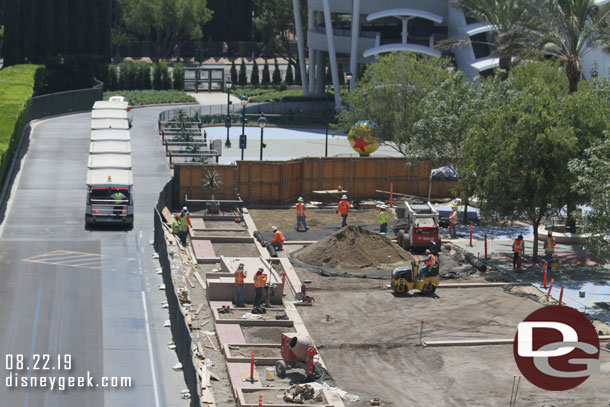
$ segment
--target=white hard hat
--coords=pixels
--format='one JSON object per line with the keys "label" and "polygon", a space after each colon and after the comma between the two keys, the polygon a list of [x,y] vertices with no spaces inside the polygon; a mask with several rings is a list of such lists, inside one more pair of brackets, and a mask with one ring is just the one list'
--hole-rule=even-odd
{"label": "white hard hat", "polygon": [[188,209],[185,205],[182,209],[183,212],[187,212],[188,210]]}
{"label": "white hard hat", "polygon": [[341,199],[347,199],[347,195],[342,195]]}
{"label": "white hard hat", "polygon": [[383,209],[387,209],[387,206],[384,204],[383,206],[382,204],[380,208]]}
{"label": "white hard hat", "polygon": [[277,227],[276,226],[272,226],[271,230],[272,228],[272,231],[276,231],[277,229]]}

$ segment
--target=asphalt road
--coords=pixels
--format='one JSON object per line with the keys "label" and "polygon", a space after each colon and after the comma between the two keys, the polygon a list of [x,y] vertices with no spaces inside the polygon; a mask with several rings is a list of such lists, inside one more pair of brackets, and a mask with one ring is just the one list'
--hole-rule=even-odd
{"label": "asphalt road", "polygon": [[[5,218],[0,228],[0,348],[2,359],[3,382],[0,386],[0,405],[32,407],[53,406],[184,406],[186,402],[180,399],[180,391],[186,387],[181,373],[170,369],[178,361],[174,352],[167,349],[167,342],[172,338],[169,329],[162,326],[168,317],[167,310],[160,307],[165,293],[156,289],[162,278],[154,273],[159,264],[152,257],[153,208],[159,192],[170,176],[159,137],[155,130],[157,114],[168,107],[135,109],[132,133],[135,216],[134,228],[130,231],[112,229],[85,231],[84,213],[86,192],[85,182],[90,132],[90,114],[69,115],[40,122],[34,126],[27,152],[21,164],[21,170],[15,181]],[[54,391],[49,389],[50,382],[43,388],[10,386],[10,380],[25,376],[56,378]],[[67,378],[64,391],[57,389],[62,376],[87,376],[88,371],[93,378],[93,388],[69,388]],[[130,377],[131,387],[103,387],[102,376]],[[71,370],[66,369],[64,354],[71,356]],[[46,356],[51,355],[44,371]],[[17,363],[23,354],[23,366]]]}

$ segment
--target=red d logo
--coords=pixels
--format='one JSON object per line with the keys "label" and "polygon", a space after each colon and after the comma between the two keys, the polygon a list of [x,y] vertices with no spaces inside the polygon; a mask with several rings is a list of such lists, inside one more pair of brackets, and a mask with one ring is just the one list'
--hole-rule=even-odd
{"label": "red d logo", "polygon": [[599,355],[600,351],[599,339],[594,327],[585,315],[570,307],[564,306],[548,306],[531,313],[519,326],[514,340],[513,351],[517,366],[525,378],[533,384],[545,390],[554,391],[564,391],[575,387],[581,384],[592,374],[600,371]]}

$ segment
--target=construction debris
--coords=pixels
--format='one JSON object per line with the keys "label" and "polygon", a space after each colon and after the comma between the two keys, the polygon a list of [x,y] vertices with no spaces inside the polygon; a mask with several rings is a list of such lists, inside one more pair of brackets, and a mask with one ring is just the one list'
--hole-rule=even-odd
{"label": "construction debris", "polygon": [[302,404],[307,400],[313,400],[316,402],[323,402],[324,400],[322,392],[319,390],[316,391],[311,385],[305,384],[303,385],[299,385],[293,386],[285,392],[283,399],[284,401],[293,403]]}
{"label": "construction debris", "polygon": [[306,247],[295,255],[296,259],[307,264],[340,269],[378,269],[384,267],[388,260],[388,264],[407,263],[414,259],[412,255],[385,237],[358,226],[349,225],[313,244]]}

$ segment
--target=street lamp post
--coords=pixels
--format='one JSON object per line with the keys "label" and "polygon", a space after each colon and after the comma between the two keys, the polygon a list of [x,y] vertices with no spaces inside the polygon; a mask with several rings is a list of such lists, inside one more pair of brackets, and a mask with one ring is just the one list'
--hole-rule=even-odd
{"label": "street lamp post", "polygon": [[264,114],[265,113],[262,113],[258,120],[259,126],[261,130],[260,152],[260,159],[262,162],[263,158],[263,149],[266,148],[266,144],[264,144],[263,139],[264,134],[263,134],[265,126],[267,122],[267,120]]}
{"label": "street lamp post", "polygon": [[325,140],[325,157],[328,157],[328,141],[329,125],[328,120],[329,122],[328,113],[328,98],[330,95],[329,88],[328,84],[325,88],[325,93],[327,101],[326,103],[325,116],[326,131],[325,132],[326,135]]}
{"label": "street lamp post", "polygon": [[[244,93],[240,98],[240,99],[242,106],[242,136],[244,140],[244,142],[246,137],[245,134],[245,125],[246,121],[245,114],[245,107],[248,102],[248,98]],[[245,142],[239,147],[241,148],[241,158],[242,162],[244,160],[244,156]]]}
{"label": "street lamp post", "polygon": [[231,122],[230,113],[229,111],[231,102],[230,99],[230,91],[232,86],[232,82],[229,78],[225,84],[227,91],[227,114],[225,120],[225,125],[227,128],[227,136],[225,144],[226,147],[229,148],[231,147],[231,144],[229,136],[229,131],[231,126]]}
{"label": "street lamp post", "polygon": [[349,83],[350,83],[353,76],[351,72],[346,72],[346,75],[345,73],[346,80],[348,84],[348,91],[350,90]]}

